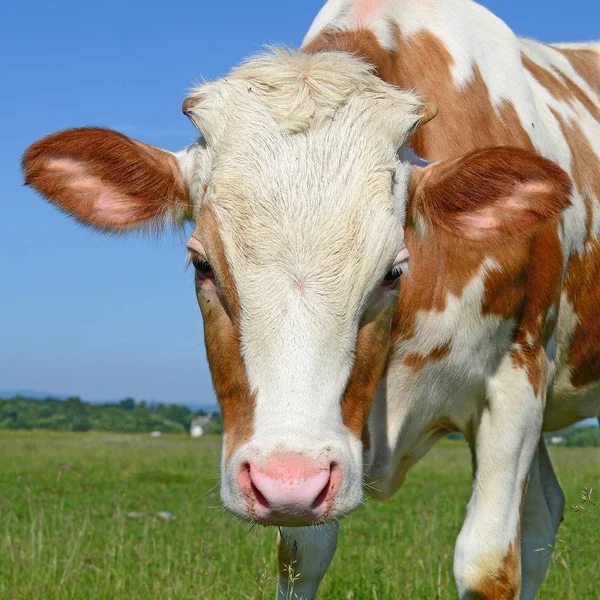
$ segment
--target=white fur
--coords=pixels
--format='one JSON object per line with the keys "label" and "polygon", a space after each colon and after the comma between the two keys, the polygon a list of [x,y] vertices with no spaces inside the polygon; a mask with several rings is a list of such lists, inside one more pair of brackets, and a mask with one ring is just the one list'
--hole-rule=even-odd
{"label": "white fur", "polygon": [[191,115],[212,151],[212,165],[205,195],[194,200],[208,202],[219,218],[221,239],[242,306],[241,325],[242,354],[251,389],[256,391],[253,438],[230,461],[223,476],[222,498],[227,507],[241,516],[248,510],[234,478],[242,462],[262,460],[278,449],[301,452],[318,462],[336,461],[344,471],[343,484],[334,504],[336,516],[352,511],[361,500],[361,445],[342,423],[340,404],[351,371],[359,321],[402,247],[410,164],[398,159],[398,151],[422,118],[422,102],[414,93],[401,91],[382,82],[364,61],[341,53],[310,55],[275,51],[248,61],[223,80],[203,86],[192,93],[199,100]]}

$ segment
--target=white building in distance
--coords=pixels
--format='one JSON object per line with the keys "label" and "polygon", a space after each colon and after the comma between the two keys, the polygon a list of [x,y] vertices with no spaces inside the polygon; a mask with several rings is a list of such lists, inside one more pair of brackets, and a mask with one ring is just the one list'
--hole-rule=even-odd
{"label": "white building in distance", "polygon": [[201,416],[197,417],[191,422],[190,433],[193,438],[201,437],[204,433],[204,427],[209,423],[213,421],[215,417],[211,412],[205,416]]}

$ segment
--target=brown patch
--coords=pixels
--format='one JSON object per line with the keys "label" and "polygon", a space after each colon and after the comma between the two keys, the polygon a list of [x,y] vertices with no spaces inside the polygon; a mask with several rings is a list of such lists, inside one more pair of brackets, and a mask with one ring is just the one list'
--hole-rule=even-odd
{"label": "brown patch", "polygon": [[565,74],[555,68],[555,73],[537,64],[523,53],[521,55],[523,65],[541,85],[545,88],[558,100],[566,102],[574,107],[579,101],[596,120],[600,120],[600,109],[596,103]]}
{"label": "brown patch", "polygon": [[588,49],[574,49],[553,47],[568,59],[574,69],[588,84],[598,94],[600,94],[600,53],[594,50]]}
{"label": "brown patch", "polygon": [[395,306],[391,304],[384,308],[371,320],[361,326],[358,333],[354,365],[342,401],[342,417],[344,423],[357,439],[361,439],[364,425],[370,412],[377,388],[383,375],[389,350],[390,322]]}
{"label": "brown patch", "polygon": [[213,210],[204,203],[199,212],[197,234],[201,239],[218,282],[218,297],[214,295],[210,297],[200,290],[197,278],[197,296],[204,320],[204,332],[207,356],[213,383],[222,413],[226,437],[225,441],[224,458],[226,464],[240,446],[250,441],[253,433],[255,402],[255,394],[250,390],[245,367],[241,355],[239,325],[240,305],[236,287],[231,275],[218,230],[218,222]]}
{"label": "brown patch", "polygon": [[520,594],[521,584],[521,566],[519,545],[511,543],[501,565],[497,569],[494,574],[484,577],[478,584],[475,589],[470,590],[479,600],[518,600]]}
{"label": "brown patch", "polygon": [[431,161],[460,156],[468,152],[493,146],[512,146],[533,150],[530,138],[523,126],[513,104],[506,100],[497,110],[492,103],[488,88],[478,68],[474,68],[471,82],[460,89],[455,86],[451,70],[455,61],[441,40],[429,32],[423,32],[413,37],[405,38],[398,29],[397,34],[395,77],[389,82],[402,88],[414,88],[421,95],[440,107],[439,115],[426,127],[417,131],[413,137],[411,145],[420,156]]}
{"label": "brown patch", "polygon": [[[519,324],[514,336],[515,347],[511,352],[515,365],[525,368],[536,397],[546,388],[548,372],[548,358],[544,349],[555,326],[556,316],[552,321],[546,322],[552,306],[558,311],[562,283],[563,255],[559,235],[559,226],[558,219],[551,219],[539,232],[530,245],[528,257],[520,264],[526,266],[526,279],[518,276],[513,280],[522,286],[523,303],[519,318]],[[491,273],[486,282],[486,298],[493,298],[493,304],[498,305],[500,300],[506,296],[503,284],[495,279],[495,273]],[[541,400],[545,402],[545,393],[541,393]],[[492,292],[492,281],[496,287]],[[511,304],[507,302],[506,307]]]}
{"label": "brown patch", "polygon": [[44,138],[30,146],[24,155],[22,162],[25,178],[25,184],[30,185],[64,211],[86,224],[105,230],[127,230],[145,223],[154,223],[177,204],[189,219],[192,209],[187,189],[180,172],[177,160],[172,154],[133,140],[112,130],[97,128],[84,128],[63,131]]}
{"label": "brown patch", "polygon": [[523,127],[513,104],[506,101],[497,109],[493,106],[487,86],[478,68],[474,68],[472,81],[459,90],[455,86],[451,70],[455,61],[442,41],[430,32],[423,32],[411,37],[404,37],[397,24],[392,24],[395,30],[396,48],[389,52],[381,46],[373,32],[367,29],[358,29],[347,31],[324,31],[302,50],[311,53],[322,51],[346,51],[362,57],[374,66],[378,75],[385,81],[402,89],[415,89],[422,97],[439,106],[439,115],[426,127],[418,130],[412,137],[411,146],[424,160],[435,161],[461,156],[474,150],[497,146],[512,146],[534,150],[528,134]]}
{"label": "brown patch", "polygon": [[396,68],[395,59],[395,53],[390,53],[380,45],[374,33],[368,29],[356,29],[345,31],[324,31],[307,45],[303,47],[302,51],[311,54],[329,51],[341,51],[351,53],[364,59],[374,67],[377,75],[385,81],[391,82]]}
{"label": "brown patch", "polygon": [[521,483],[521,498],[519,508],[519,517],[515,539],[509,546],[500,566],[492,569],[492,573],[481,578],[474,590],[476,598],[483,600],[518,600],[520,595],[522,574],[521,563],[521,548],[522,522],[529,477],[528,475]]}
{"label": "brown patch", "polygon": [[[532,349],[528,346],[511,350],[511,355],[514,365],[525,370],[533,390],[536,397],[544,390],[547,384],[548,372],[549,367],[548,360],[543,348]],[[541,394],[542,405],[545,406],[546,393]]]}
{"label": "brown patch", "polygon": [[418,353],[408,354],[403,360],[403,364],[411,369],[415,372],[419,372],[431,362],[439,362],[448,356],[451,350],[451,345],[448,343],[434,349],[426,355]]}
{"label": "brown patch", "polygon": [[567,362],[571,369],[571,383],[576,387],[582,387],[600,380],[600,349],[598,343],[600,336],[600,321],[598,317],[598,298],[600,298],[600,240],[592,238],[591,232],[593,203],[600,201],[600,159],[596,154],[578,124],[574,122],[566,123],[559,114],[553,113],[559,124],[571,151],[572,159],[572,176],[576,186],[585,203],[587,223],[586,249],[582,256],[576,252],[570,259],[565,287],[569,299],[578,318],[578,323],[570,343]]}

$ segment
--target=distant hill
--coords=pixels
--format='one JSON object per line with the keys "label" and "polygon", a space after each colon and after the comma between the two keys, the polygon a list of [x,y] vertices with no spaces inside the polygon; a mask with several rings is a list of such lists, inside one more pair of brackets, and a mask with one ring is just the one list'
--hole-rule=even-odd
{"label": "distant hill", "polygon": [[50,392],[46,392],[37,390],[21,389],[0,389],[0,398],[12,398],[18,396],[34,399],[42,399],[50,397],[55,398],[61,399],[65,399],[70,396],[67,394],[55,394]]}

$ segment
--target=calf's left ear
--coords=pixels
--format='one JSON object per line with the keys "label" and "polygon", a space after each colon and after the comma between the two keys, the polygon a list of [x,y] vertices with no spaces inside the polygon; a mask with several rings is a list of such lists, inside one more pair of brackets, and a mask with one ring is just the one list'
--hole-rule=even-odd
{"label": "calf's left ear", "polygon": [[512,147],[500,147],[478,151],[457,159],[440,162],[421,169],[415,167],[411,179],[411,194],[409,212],[409,224],[425,225],[429,222],[436,227],[440,227],[461,238],[475,242],[501,242],[518,236],[531,235],[545,222],[558,216],[570,203],[571,182],[567,174],[554,163],[532,152]]}

